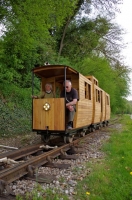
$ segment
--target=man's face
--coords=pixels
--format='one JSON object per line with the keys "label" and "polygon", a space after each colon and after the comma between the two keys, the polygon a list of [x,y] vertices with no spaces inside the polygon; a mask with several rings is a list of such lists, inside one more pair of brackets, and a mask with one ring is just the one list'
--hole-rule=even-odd
{"label": "man's face", "polygon": [[70,92],[71,90],[71,83],[70,82],[66,82],[65,85],[66,92]]}
{"label": "man's face", "polygon": [[50,91],[51,89],[50,85],[46,85],[45,88],[46,91]]}

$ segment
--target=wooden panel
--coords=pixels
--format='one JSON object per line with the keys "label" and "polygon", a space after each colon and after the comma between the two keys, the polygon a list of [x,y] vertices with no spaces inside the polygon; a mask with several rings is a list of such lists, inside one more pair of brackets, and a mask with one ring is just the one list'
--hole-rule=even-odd
{"label": "wooden panel", "polygon": [[79,100],[79,101],[76,106],[77,110],[74,123],[76,125],[74,125],[76,128],[88,125],[90,125],[92,121],[92,111],[93,113],[92,101],[87,99],[83,100]]}
{"label": "wooden panel", "polygon": [[106,107],[105,112],[106,110],[105,116],[105,120],[109,120],[110,118],[110,110],[111,112],[110,107],[110,98],[109,94],[106,93],[106,104],[105,105]]}
{"label": "wooden panel", "polygon": [[97,102],[95,102],[95,113],[94,118],[92,123],[97,123],[101,121],[100,117],[101,119],[101,103]]}
{"label": "wooden panel", "polygon": [[94,84],[98,86],[100,86],[98,84],[98,80],[93,76],[84,76],[87,78]]}
{"label": "wooden panel", "polygon": [[75,88],[79,93],[79,78],[78,74],[76,75],[72,75],[71,78],[72,87]]}
{"label": "wooden panel", "polygon": [[106,106],[106,120],[109,120],[110,118],[110,106]]}
{"label": "wooden panel", "polygon": [[[46,130],[47,125],[49,129],[50,130],[64,130],[65,128],[65,110],[64,99],[62,98],[50,98],[48,99],[33,99],[33,129],[42,130]],[[46,102],[50,104],[51,108],[49,111],[45,111],[43,108],[43,106]]]}
{"label": "wooden panel", "polygon": [[105,93],[102,89],[101,94],[101,117],[100,121],[104,121],[105,120],[105,116],[106,110],[105,109],[106,105],[105,107],[106,101],[105,97]]}
{"label": "wooden panel", "polygon": [[[85,82],[89,84],[90,86],[91,84],[91,92],[92,90],[92,84],[90,80],[89,80],[84,76],[80,74],[79,75],[79,99],[85,99]],[[93,96],[91,93],[91,100]]]}
{"label": "wooden panel", "polygon": [[91,92],[92,90],[92,83],[85,77],[81,74],[79,74],[79,101],[76,106],[77,110],[74,121],[74,127],[76,127],[76,128],[85,126],[90,125],[92,121],[93,105],[93,96],[91,93],[91,100],[85,98],[85,83],[87,83],[91,85]]}
{"label": "wooden panel", "polygon": [[99,102],[96,101],[96,97],[97,93],[96,95],[96,89],[100,91],[101,90],[98,86],[93,83],[93,114],[92,123],[99,123],[101,120],[101,101]]}

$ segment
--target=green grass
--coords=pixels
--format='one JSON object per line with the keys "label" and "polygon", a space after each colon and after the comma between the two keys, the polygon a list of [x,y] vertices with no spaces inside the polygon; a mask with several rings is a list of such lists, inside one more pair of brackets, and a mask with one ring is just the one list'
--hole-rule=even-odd
{"label": "green grass", "polygon": [[[82,200],[84,199],[97,200],[132,200],[132,174],[131,176],[132,168],[132,118],[131,120],[129,116],[124,116],[122,122],[121,120],[122,125],[123,123],[122,130],[119,129],[113,132],[108,142],[103,146],[102,151],[104,151],[106,155],[107,156],[103,159],[98,160],[98,162],[88,163],[87,162],[87,166],[92,168],[92,171],[89,176],[79,183],[78,182],[77,191],[77,196],[74,198]],[[86,194],[86,192],[88,192],[91,194]]]}

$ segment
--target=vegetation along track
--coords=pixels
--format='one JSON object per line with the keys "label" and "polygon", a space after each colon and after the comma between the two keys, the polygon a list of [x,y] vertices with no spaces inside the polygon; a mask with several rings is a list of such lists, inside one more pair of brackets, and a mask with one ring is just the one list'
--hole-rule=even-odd
{"label": "vegetation along track", "polygon": [[[72,143],[68,144],[62,144],[60,141],[59,145],[61,146],[57,147],[53,148],[53,147],[40,144],[34,145],[21,149],[6,153],[0,155],[0,159],[7,158],[17,162],[10,162],[10,164],[3,164],[5,163],[1,162],[0,179],[0,185],[1,191],[0,189],[1,194],[0,195],[7,195],[4,193],[12,193],[8,188],[8,184],[24,176],[26,177],[24,178],[36,180],[39,182],[43,182],[46,178],[41,176],[41,179],[37,173],[37,168],[44,165],[46,166],[58,168],[68,168],[70,164],[57,164],[52,162],[52,159],[58,157],[61,159],[75,159],[78,157],[75,155],[68,155],[69,151],[71,153],[69,154],[81,153],[82,149],[81,152],[79,149],[82,138],[78,138],[80,139],[75,139]],[[83,137],[83,142],[85,138],[85,137],[89,137],[92,133]],[[51,182],[54,178],[55,177],[50,177],[49,179]],[[117,123],[117,120],[111,120],[115,123]]]}

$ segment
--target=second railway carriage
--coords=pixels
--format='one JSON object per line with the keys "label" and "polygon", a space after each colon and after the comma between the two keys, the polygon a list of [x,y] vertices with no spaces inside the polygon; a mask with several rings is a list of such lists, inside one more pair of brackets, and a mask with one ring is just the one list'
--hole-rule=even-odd
{"label": "second railway carriage", "polygon": [[[47,142],[51,135],[60,135],[64,137],[64,142],[71,142],[75,134],[78,133],[82,136],[84,136],[87,130],[92,131],[96,128],[107,125],[110,118],[110,96],[104,91],[100,88],[98,84],[98,80],[93,76],[84,76],[72,68],[68,66],[62,65],[47,65],[45,66],[37,67],[32,70],[33,74],[40,78],[41,84],[40,92],[43,91],[46,83],[51,83],[53,88],[54,93],[56,94],[55,98],[33,99],[32,110],[32,130],[36,132],[41,135],[43,141]],[[66,80],[70,80],[72,83],[72,87],[78,91],[79,99],[76,105],[76,112],[73,123],[73,129],[67,130],[66,127],[67,123],[66,110],[65,106],[66,102],[65,98],[60,98],[60,93],[63,88],[63,82]],[[32,81],[35,79],[33,77]],[[33,82],[32,88],[34,84]]]}

